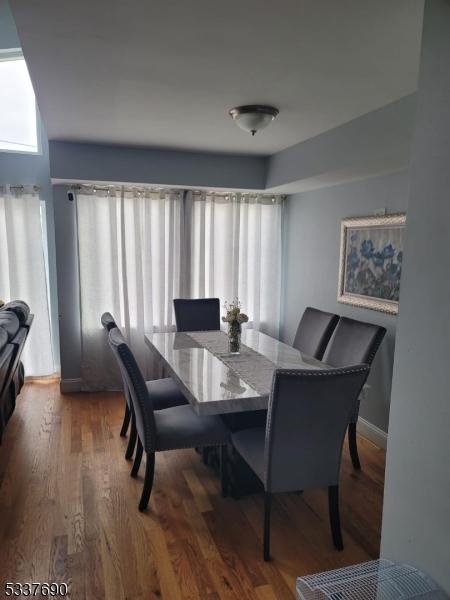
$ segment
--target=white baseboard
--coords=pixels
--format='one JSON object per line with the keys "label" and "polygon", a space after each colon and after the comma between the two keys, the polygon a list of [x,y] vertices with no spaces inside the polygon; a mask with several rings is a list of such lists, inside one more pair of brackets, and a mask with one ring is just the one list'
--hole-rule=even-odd
{"label": "white baseboard", "polygon": [[366,420],[360,417],[359,417],[357,425],[357,430],[359,434],[368,439],[380,448],[387,449],[387,434],[382,430]]}
{"label": "white baseboard", "polygon": [[60,390],[62,394],[78,392],[81,391],[82,382],[81,378],[75,378],[73,379],[61,379],[60,384]]}

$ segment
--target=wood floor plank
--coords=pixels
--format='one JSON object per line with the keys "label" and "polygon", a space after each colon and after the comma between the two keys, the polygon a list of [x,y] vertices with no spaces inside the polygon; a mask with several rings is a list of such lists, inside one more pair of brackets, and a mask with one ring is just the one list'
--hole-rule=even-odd
{"label": "wood floor plank", "polygon": [[260,586],[255,588],[256,596],[259,600],[276,600],[276,596],[272,586],[268,585],[263,585],[265,586]]}
{"label": "wood floor plank", "polygon": [[220,556],[219,552],[202,514],[198,510],[196,505],[193,500],[186,499],[183,503],[187,519],[188,519],[195,533],[203,557],[207,559],[209,558],[219,560]]}
{"label": "wood floor plank", "polygon": [[165,536],[157,520],[152,516],[147,519],[142,518],[142,522],[149,535],[151,554],[148,559],[152,558],[156,567],[161,588],[161,598],[172,598],[175,600],[181,600],[182,596],[170,557]]}
{"label": "wood floor plank", "polygon": [[219,549],[221,547],[221,543],[225,542],[228,548],[228,553],[233,555],[235,563],[234,568],[241,574],[242,578],[248,579],[252,587],[258,587],[267,583],[267,582],[261,570],[262,558],[261,549],[258,538],[242,512],[238,504],[231,498],[223,499],[219,497],[215,503],[215,509],[211,516],[215,518],[210,520],[210,529],[214,527],[216,531],[216,544]]}
{"label": "wood floor plank", "polygon": [[168,549],[180,588],[181,593],[184,600],[193,600],[212,599],[217,597],[215,586],[208,570],[204,568],[201,562],[198,549],[186,540],[181,539],[169,544]]}
{"label": "wood floor plank", "polygon": [[26,383],[0,446],[0,581],[42,581],[67,582],[70,586],[70,600],[267,600],[295,598],[295,581],[297,576],[355,563],[377,556],[379,551],[384,471],[384,451],[362,438],[358,441],[362,466],[360,473],[354,470],[345,447],[340,488],[341,515],[345,548],[343,553],[336,552],[331,544],[326,491],[310,490],[302,494],[279,494],[274,498],[272,524],[272,562],[262,561],[262,532],[263,498],[258,494],[237,500],[221,497],[219,479],[193,449],[157,454],[154,487],[148,510],[141,514],[137,508],[142,489],[145,458],[138,479],[130,478],[131,463],[124,458],[128,439],[119,436],[123,415],[123,396],[117,393],[60,395],[58,382]]}
{"label": "wood floor plank", "polygon": [[188,469],[183,471],[183,475],[186,480],[189,487],[194,497],[196,503],[200,512],[207,512],[212,510],[211,503],[207,492],[199,479],[196,474],[192,469]]}

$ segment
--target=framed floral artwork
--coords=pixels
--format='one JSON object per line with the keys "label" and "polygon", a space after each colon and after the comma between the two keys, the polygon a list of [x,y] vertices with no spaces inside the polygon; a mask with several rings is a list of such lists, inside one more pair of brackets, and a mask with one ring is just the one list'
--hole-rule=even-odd
{"label": "framed floral artwork", "polygon": [[338,288],[338,301],[344,303],[397,315],[402,271],[404,239],[406,220],[406,214],[394,214],[383,216],[351,218],[341,221],[341,237],[340,260]]}

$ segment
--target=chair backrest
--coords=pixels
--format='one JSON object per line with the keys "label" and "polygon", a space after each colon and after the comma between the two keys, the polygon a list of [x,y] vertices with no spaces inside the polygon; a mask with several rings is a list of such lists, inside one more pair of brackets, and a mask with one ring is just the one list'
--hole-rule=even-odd
{"label": "chair backrest", "polygon": [[152,401],[146,386],[146,384],[135,358],[118,328],[114,328],[110,330],[108,337],[110,345],[117,360],[122,373],[123,378],[129,391],[133,407],[138,434],[146,452],[154,452],[156,433]]}
{"label": "chair backrest", "polygon": [[173,299],[177,331],[181,332],[186,331],[199,331],[220,330],[220,302],[218,298],[205,298],[203,299]]}
{"label": "chair backrest", "polygon": [[335,328],[339,320],[339,316],[335,314],[322,311],[312,307],[307,307],[304,312],[299,324],[293,344],[294,348],[307,355],[318,359],[322,358],[328,343]]}
{"label": "chair backrest", "polygon": [[112,329],[117,327],[116,321],[115,320],[111,313],[107,312],[106,312],[102,314],[101,319],[101,323],[104,328],[108,331]]}
{"label": "chair backrest", "polygon": [[303,490],[312,487],[325,487],[338,484],[342,446],[349,419],[369,371],[369,365],[357,365],[341,369],[319,370],[295,370],[279,369],[274,372],[273,386],[269,402],[267,423],[266,427],[264,484],[267,491],[274,492]]}
{"label": "chair backrest", "polygon": [[[111,331],[113,329],[117,329],[120,333],[120,330],[117,325],[115,320],[111,313],[106,312],[101,315],[101,321],[102,325],[107,332]],[[127,404],[130,409],[133,409],[132,403],[126,380],[123,375],[122,371],[120,368],[123,386],[123,390]]]}
{"label": "chair backrest", "polygon": [[341,317],[332,337],[324,354],[323,361],[329,365],[335,367],[340,367],[363,363],[371,365],[378,349],[386,333],[386,329],[380,326],[344,317]]}

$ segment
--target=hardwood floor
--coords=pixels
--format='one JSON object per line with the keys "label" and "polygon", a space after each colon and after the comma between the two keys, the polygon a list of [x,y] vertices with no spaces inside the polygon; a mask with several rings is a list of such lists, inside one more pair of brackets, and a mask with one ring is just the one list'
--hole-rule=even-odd
{"label": "hardwood floor", "polygon": [[355,473],[345,450],[342,470],[341,493],[341,513],[345,550],[339,554],[332,546],[327,511],[327,496],[325,491],[277,495],[274,500],[272,526],[272,563],[262,561],[262,496],[255,496],[237,500],[221,497],[219,481],[193,450],[169,452],[157,455],[155,482],[148,512],[141,514],[136,510],[142,487],[143,465],[137,481],[129,477],[131,464],[124,459],[126,439],[118,437],[124,408],[120,394],[77,394],[60,396],[58,383],[28,383],[19,399],[16,411],[7,428],[0,454],[0,593],[6,581],[71,582],[71,599],[185,600],[250,599],[269,600],[294,598],[296,576],[352,564],[377,557],[379,548],[384,468],[384,452],[360,437],[359,444],[363,471]]}

